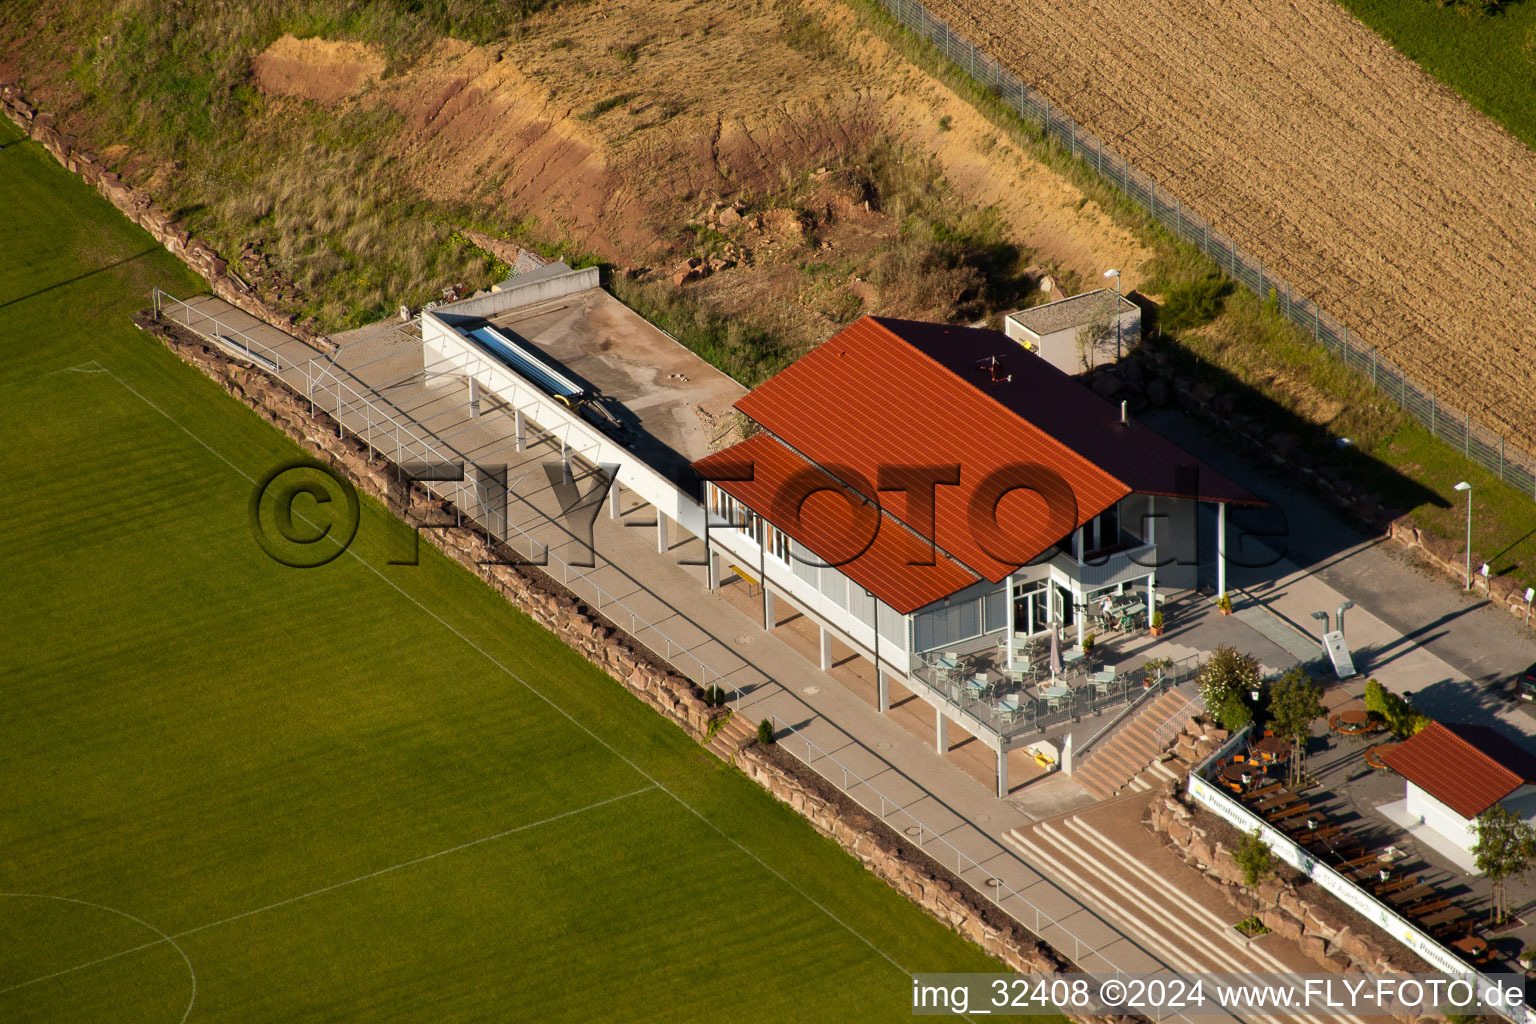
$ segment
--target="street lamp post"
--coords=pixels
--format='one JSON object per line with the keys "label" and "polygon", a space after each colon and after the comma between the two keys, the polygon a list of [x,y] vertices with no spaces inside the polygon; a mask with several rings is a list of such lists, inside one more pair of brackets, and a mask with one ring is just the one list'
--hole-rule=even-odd
{"label": "street lamp post", "polygon": [[1122,358],[1121,326],[1121,311],[1120,307],[1121,295],[1121,275],[1119,270],[1113,268],[1103,273],[1105,278],[1113,277],[1116,282],[1116,301],[1114,307],[1114,315],[1116,327],[1117,353],[1117,362]]}
{"label": "street lamp post", "polygon": [[1469,482],[1463,481],[1455,485],[1454,490],[1459,492],[1464,490],[1467,494],[1466,523],[1466,552],[1465,585],[1466,590],[1471,590],[1471,548],[1472,526],[1472,486]]}

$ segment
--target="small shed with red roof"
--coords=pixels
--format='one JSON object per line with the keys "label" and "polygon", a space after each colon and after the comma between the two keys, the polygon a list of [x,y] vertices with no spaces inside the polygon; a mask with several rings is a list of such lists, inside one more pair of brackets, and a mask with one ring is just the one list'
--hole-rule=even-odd
{"label": "small shed with red roof", "polygon": [[1406,779],[1405,814],[1469,854],[1477,841],[1473,825],[1479,815],[1499,804],[1523,819],[1536,819],[1536,754],[1490,727],[1470,724],[1433,722],[1420,732],[1382,755],[1383,762]]}

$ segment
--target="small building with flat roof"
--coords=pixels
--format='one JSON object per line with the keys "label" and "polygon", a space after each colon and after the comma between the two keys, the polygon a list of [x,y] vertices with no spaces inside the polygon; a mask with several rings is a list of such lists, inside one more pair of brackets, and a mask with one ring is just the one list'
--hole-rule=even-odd
{"label": "small building with flat roof", "polygon": [[[1004,331],[1009,337],[1065,373],[1074,374],[1117,359],[1117,340],[1114,332],[1114,311],[1118,301],[1120,352],[1129,351],[1139,343],[1141,335],[1141,312],[1139,306],[1110,289],[1099,289],[1014,312],[1005,318]],[[1110,334],[1087,350],[1078,343],[1084,329],[1097,320],[1109,319]]]}

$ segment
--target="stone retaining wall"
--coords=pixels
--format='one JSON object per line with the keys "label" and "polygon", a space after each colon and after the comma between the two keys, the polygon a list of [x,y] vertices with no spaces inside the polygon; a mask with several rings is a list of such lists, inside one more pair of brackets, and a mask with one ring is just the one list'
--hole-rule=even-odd
{"label": "stone retaining wall", "polygon": [[1256,915],[1270,931],[1295,942],[1302,953],[1324,970],[1341,973],[1399,973],[1431,970],[1360,915],[1332,897],[1310,898],[1291,882],[1278,878],[1268,879],[1255,889],[1248,889],[1228,843],[1237,841],[1236,830],[1215,816],[1191,807],[1175,783],[1168,783],[1150,804],[1146,823],[1153,832],[1165,838],[1176,854],[1203,873],[1243,914],[1252,912],[1256,903],[1261,908]]}
{"label": "stone retaining wall", "polygon": [[326,352],[336,348],[330,340],[262,302],[244,281],[230,274],[228,264],[204,239],[193,237],[144,191],[126,183],[80,143],[79,139],[55,128],[53,115],[39,112],[27,99],[15,80],[0,80],[0,110],[58,160],[60,164],[77,175],[207,281],[214,294],[247,313],[300,338]]}
{"label": "stone retaining wall", "polygon": [[[427,541],[487,583],[504,598],[701,743],[709,739],[711,723],[729,716],[729,711],[706,706],[700,687],[675,671],[585,603],[534,567],[496,563],[513,561],[514,554],[473,527],[453,526],[457,518],[452,504],[432,497],[420,484],[399,482],[396,467],[355,436],[340,437],[336,421],[266,373],[238,362],[177,325],[142,316],[134,321],[235,397],[412,527],[433,526],[421,533]],[[1068,961],[1037,941],[998,908],[787,752],[753,743],[734,753],[733,762],[758,785],[803,816],[817,831],[837,842],[876,875],[933,916],[1018,972],[1055,974],[1069,969]],[[1141,1018],[1088,1015],[1075,1018],[1092,1024],[1120,1024]]]}
{"label": "stone retaining wall", "polygon": [[[1211,424],[1250,453],[1262,456],[1307,483],[1355,519],[1418,554],[1426,563],[1460,582],[1465,576],[1465,552],[1458,543],[1417,527],[1408,516],[1383,507],[1381,497],[1356,486],[1339,472],[1302,449],[1298,438],[1272,429],[1237,408],[1237,396],[1176,372],[1169,354],[1147,344],[1115,366],[1096,369],[1085,379],[1094,392],[1107,399],[1128,402],[1131,411],[1138,413],[1150,407],[1174,406]],[[1522,585],[1511,577],[1499,576],[1473,584],[1495,604],[1523,620],[1532,612]],[[1483,563],[1474,551],[1473,566]]]}

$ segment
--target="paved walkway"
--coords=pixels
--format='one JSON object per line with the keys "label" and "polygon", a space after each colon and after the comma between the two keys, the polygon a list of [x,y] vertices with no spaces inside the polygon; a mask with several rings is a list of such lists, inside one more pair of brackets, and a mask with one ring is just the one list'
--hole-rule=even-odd
{"label": "paved walkway", "polygon": [[[1234,927],[1245,917],[1194,870],[1162,845],[1151,842],[1141,819],[1153,794],[1142,792],[1111,799],[1087,809],[1030,825],[1010,833],[1009,840],[1085,901],[1147,943],[1164,950],[1187,970],[1204,972],[1319,973],[1322,969],[1302,956],[1295,943],[1271,933],[1250,941]],[[1302,1021],[1336,1020],[1348,1024],[1363,1024],[1362,1018],[1348,1013],[1336,1016],[1315,1014],[1286,1018]]]}

